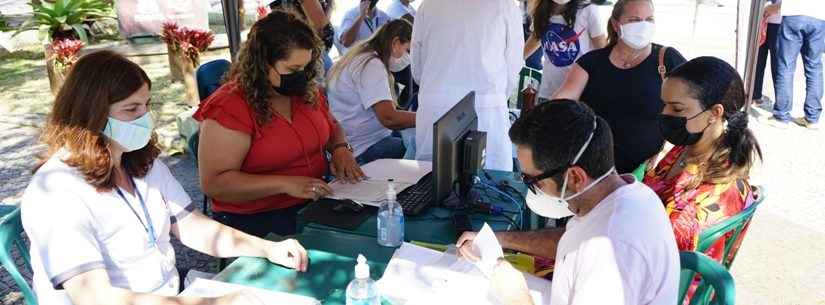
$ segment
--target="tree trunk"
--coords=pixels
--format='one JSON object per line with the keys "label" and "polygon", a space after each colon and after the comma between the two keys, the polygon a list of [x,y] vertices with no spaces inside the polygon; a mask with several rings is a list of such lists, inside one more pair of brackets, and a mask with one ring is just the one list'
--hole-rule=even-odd
{"label": "tree trunk", "polygon": [[170,70],[171,79],[174,83],[174,81],[183,81],[183,76],[181,68],[181,62],[183,55],[179,48],[174,48],[167,44],[167,48],[168,52],[167,52]]}
{"label": "tree trunk", "polygon": [[195,75],[195,71],[199,64],[199,58],[193,59],[185,56],[181,56],[180,65],[180,70],[185,88],[186,97],[186,101],[189,105],[193,106],[197,106],[200,102],[199,97]]}
{"label": "tree trunk", "polygon": [[53,96],[57,96],[57,95],[65,80],[65,71],[64,71],[56,66],[56,61],[52,57],[51,51],[48,46],[44,46],[45,54],[47,76],[48,76],[50,87]]}

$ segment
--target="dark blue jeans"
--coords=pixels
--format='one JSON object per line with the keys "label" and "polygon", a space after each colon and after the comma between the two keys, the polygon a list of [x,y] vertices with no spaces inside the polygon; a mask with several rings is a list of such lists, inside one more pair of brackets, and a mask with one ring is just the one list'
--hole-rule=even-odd
{"label": "dark blue jeans", "polygon": [[756,72],[753,86],[754,87],[752,99],[757,100],[762,98],[763,85],[764,81],[764,74],[769,54],[770,56],[770,63],[772,75],[776,75],[776,53],[777,35],[780,25],[769,23],[767,26],[766,40],[764,44],[760,46],[758,51]]}
{"label": "dark blue jeans", "polygon": [[806,95],[804,107],[805,117],[811,123],[818,122],[822,110],[821,101],[823,94],[823,73],[822,56],[825,49],[825,21],[806,16],[784,16],[778,32],[777,43],[777,60],[774,78],[776,94],[776,101],[774,105],[773,114],[780,121],[789,121],[793,102],[793,81],[797,57],[801,54],[804,67],[806,82]]}
{"label": "dark blue jeans", "polygon": [[382,159],[401,159],[404,157],[405,149],[402,138],[390,135],[368,148],[367,150],[356,157],[356,162],[360,165],[366,164],[375,160]]}

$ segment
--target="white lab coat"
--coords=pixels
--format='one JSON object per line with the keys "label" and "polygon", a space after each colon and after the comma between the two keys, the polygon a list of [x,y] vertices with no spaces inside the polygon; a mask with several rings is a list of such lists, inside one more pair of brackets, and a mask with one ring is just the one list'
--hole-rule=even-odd
{"label": "white lab coat", "polygon": [[476,91],[475,107],[478,117],[478,130],[487,132],[487,154],[485,168],[512,171],[512,145],[507,135],[510,125],[507,102],[509,94],[514,91],[518,74],[523,65],[523,47],[524,43],[521,13],[513,0],[427,0],[420,5],[413,28],[411,52],[413,77],[420,86],[418,97],[419,106],[416,116],[416,160],[432,160],[433,123],[445,113],[470,91]]}

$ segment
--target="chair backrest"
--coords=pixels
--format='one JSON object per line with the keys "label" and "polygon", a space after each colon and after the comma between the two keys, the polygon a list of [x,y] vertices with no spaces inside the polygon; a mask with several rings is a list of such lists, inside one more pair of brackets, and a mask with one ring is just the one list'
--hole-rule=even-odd
{"label": "chair backrest", "polygon": [[25,263],[25,267],[31,270],[30,258],[28,249],[22,239],[23,229],[19,208],[14,206],[4,205],[0,210],[0,249],[0,262],[6,270],[11,276],[23,295],[25,305],[36,305],[37,303],[34,293],[28,283],[18,269],[12,256],[12,248],[15,247],[18,252],[22,257]]}
{"label": "chair backrest", "polygon": [[[703,305],[707,304],[718,305],[735,305],[735,286],[733,278],[724,267],[706,255],[702,253],[690,251],[680,251],[681,272],[680,277],[678,305],[684,304],[684,299],[691,285],[698,274],[701,280],[695,293],[691,299],[689,305]],[[710,299],[711,292],[715,292],[715,297]]]}
{"label": "chair backrest", "polygon": [[765,200],[766,196],[764,187],[753,186],[755,201],[748,207],[732,217],[726,220],[706,229],[700,234],[696,251],[704,253],[710,248],[723,236],[727,236],[725,241],[722,264],[729,270],[737,253],[752,218],[757,208]]}
{"label": "chair backrest", "polygon": [[204,100],[220,87],[223,75],[229,70],[230,62],[224,59],[218,59],[216,60],[210,61],[199,66],[196,72],[196,78],[199,97],[200,101]]}

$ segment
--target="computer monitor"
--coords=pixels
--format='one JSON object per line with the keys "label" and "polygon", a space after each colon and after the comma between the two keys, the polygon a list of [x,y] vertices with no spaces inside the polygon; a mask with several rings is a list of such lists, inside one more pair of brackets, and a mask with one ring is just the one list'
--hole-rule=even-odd
{"label": "computer monitor", "polygon": [[433,173],[433,199],[436,204],[443,202],[452,192],[456,182],[460,179],[462,172],[463,139],[469,132],[477,129],[478,122],[474,104],[475,92],[471,91],[446,113],[433,124],[433,159],[432,163]]}

